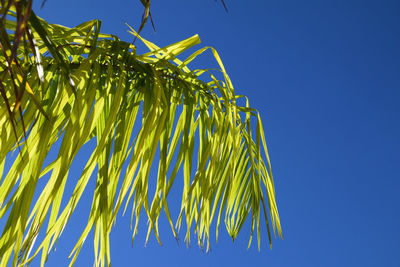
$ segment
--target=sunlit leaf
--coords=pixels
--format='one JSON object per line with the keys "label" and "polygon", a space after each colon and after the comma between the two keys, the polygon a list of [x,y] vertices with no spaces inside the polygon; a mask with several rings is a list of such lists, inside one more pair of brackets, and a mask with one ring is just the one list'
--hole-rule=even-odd
{"label": "sunlit leaf", "polygon": [[[270,245],[272,241],[270,228],[282,238],[282,233],[276,201],[270,161],[261,117],[244,96],[235,95],[233,85],[217,52],[212,47],[200,48],[185,59],[180,59],[182,53],[201,42],[197,35],[161,48],[141,37],[134,29],[129,31],[149,48],[149,52],[138,55],[133,44],[121,41],[117,37],[101,33],[101,23],[95,19],[72,28],[50,24],[36,16],[30,9],[30,1],[1,1],[0,16],[1,49],[0,54],[0,170],[2,180],[0,186],[0,220],[5,223],[0,239],[0,266],[28,264],[41,253],[41,265],[45,264],[49,254],[54,248],[85,193],[93,195],[90,212],[86,216],[87,222],[70,254],[70,265],[73,265],[90,232],[94,229],[95,266],[111,265],[110,234],[119,214],[129,211],[132,217],[132,242],[138,231],[139,218],[146,218],[148,223],[146,243],[152,233],[161,244],[158,222],[164,211],[174,237],[178,239],[181,226],[185,227],[185,239],[188,245],[195,236],[199,246],[209,250],[213,236],[212,226],[216,227],[215,235],[218,240],[219,226],[222,219],[230,236],[234,240],[248,219],[251,223],[250,244],[255,229],[259,248],[262,233],[266,232]],[[219,69],[190,69],[190,63],[207,50],[211,50]],[[90,153],[81,174],[71,171],[83,147],[92,140],[96,145]],[[180,206],[169,204],[169,194],[178,179],[184,179]],[[143,24],[150,15],[150,1],[141,1],[145,7]],[[88,192],[88,183],[95,178],[94,192]],[[154,164],[157,168],[157,177],[149,177]],[[65,195],[65,188],[73,189],[72,195]],[[259,225],[264,221],[266,230]],[[45,185],[39,188],[39,180]]]}

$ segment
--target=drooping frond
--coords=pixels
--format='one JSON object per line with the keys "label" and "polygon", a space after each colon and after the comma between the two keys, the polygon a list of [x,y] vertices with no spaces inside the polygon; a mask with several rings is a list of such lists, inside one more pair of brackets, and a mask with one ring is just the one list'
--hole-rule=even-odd
{"label": "drooping frond", "polygon": [[[0,220],[6,222],[0,238],[0,266],[29,264],[40,253],[43,265],[75,210],[90,179],[97,179],[88,222],[71,254],[72,266],[91,229],[95,230],[94,241],[96,266],[110,264],[110,234],[118,213],[126,210],[129,203],[133,203],[132,215],[135,220],[133,239],[136,234],[140,215],[144,213],[148,221],[147,239],[152,232],[159,241],[158,220],[162,210],[169,221],[173,235],[177,238],[181,225],[186,224],[186,239],[189,244],[193,229],[199,245],[209,248],[212,222],[216,221],[216,237],[222,219],[230,236],[235,240],[247,217],[251,217],[250,245],[255,227],[260,247],[260,220],[264,220],[271,244],[270,229],[282,235],[275,198],[275,191],[261,118],[256,110],[250,107],[246,97],[243,106],[238,105],[241,96],[235,95],[232,84],[216,51],[210,47],[200,49],[184,60],[177,59],[178,55],[201,42],[197,35],[162,48],[144,39],[131,30],[149,49],[148,53],[137,55],[134,45],[121,41],[115,36],[100,33],[100,21],[90,21],[73,28],[49,24],[32,14],[23,26],[28,29],[21,34],[19,44],[13,48],[19,31],[17,10],[11,5],[3,22],[7,30],[2,32],[2,51],[0,55],[0,91],[2,95],[0,107],[0,172],[2,179],[0,187]],[[70,172],[72,164],[81,148],[92,139],[96,144],[79,178],[72,182]],[[183,179],[183,190],[178,218],[172,218],[167,198],[177,179]],[[188,64],[209,49],[220,67],[219,71],[204,69],[190,70]],[[50,164],[45,162],[49,152],[58,143],[60,148]],[[150,169],[155,164],[158,169],[157,177],[150,177]],[[39,179],[45,179],[45,187],[37,193]],[[74,187],[72,195],[64,195],[65,187]],[[5,169],[6,159],[13,156],[12,166]],[[149,192],[149,184],[155,182],[155,192]],[[44,237],[37,241],[38,233],[44,233]],[[66,205],[61,205],[62,198],[68,200]]]}

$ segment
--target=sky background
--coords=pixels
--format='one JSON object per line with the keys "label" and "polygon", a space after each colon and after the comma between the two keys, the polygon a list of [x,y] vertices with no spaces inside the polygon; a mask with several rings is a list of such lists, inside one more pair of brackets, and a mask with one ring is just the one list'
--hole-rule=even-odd
{"label": "sky background", "polygon": [[[212,251],[207,254],[198,248],[194,239],[191,249],[186,247],[182,230],[178,246],[164,217],[160,218],[160,232],[163,246],[158,245],[153,235],[144,249],[146,231],[143,224],[132,248],[129,215],[117,218],[117,225],[111,233],[111,254],[113,266],[362,266],[400,266],[399,242],[400,238],[400,155],[400,1],[334,0],[289,0],[239,1],[225,0],[230,12],[225,12],[221,3],[210,0],[152,0],[152,13],[157,31],[153,32],[149,23],[141,35],[162,47],[199,33],[203,46],[212,46],[217,49],[233,82],[236,93],[248,95],[252,106],[258,109],[263,120],[275,182],[278,208],[284,233],[284,240],[274,239],[272,251],[268,248],[266,232],[262,233],[261,253],[254,244],[247,250],[250,220],[233,244],[221,223],[219,243],[211,242]],[[91,19],[102,19],[102,32],[116,34],[124,41],[132,41],[124,22],[138,29],[143,9],[138,0],[72,0],[66,1],[48,0],[44,8],[40,10],[41,1],[36,0],[33,7],[37,14],[50,22],[72,27]],[[81,206],[72,218],[55,251],[49,257],[48,266],[67,266],[67,258],[87,221],[92,195],[91,191],[81,202]],[[94,260],[92,234],[77,260],[76,266],[91,266]],[[199,60],[198,64],[204,68],[216,66],[210,53]]]}

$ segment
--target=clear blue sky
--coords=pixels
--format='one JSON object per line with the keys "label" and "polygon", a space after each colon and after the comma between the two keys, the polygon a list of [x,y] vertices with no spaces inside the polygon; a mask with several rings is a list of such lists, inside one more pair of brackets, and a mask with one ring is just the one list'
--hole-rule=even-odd
{"label": "clear blue sky", "polygon": [[[221,4],[210,0],[153,0],[152,11],[157,31],[153,32],[149,23],[143,32],[143,36],[161,46],[175,42],[198,33],[203,41],[203,46],[210,45],[218,50],[236,89],[236,93],[248,95],[252,106],[258,109],[263,120],[275,179],[277,199],[285,240],[274,239],[272,251],[268,247],[266,233],[262,235],[262,251],[258,252],[255,244],[247,251],[249,228],[248,224],[233,244],[222,226],[219,243],[212,242],[212,251],[207,254],[201,251],[194,242],[191,248],[186,248],[181,232],[181,241],[178,246],[164,218],[160,220],[163,246],[159,246],[153,236],[144,249],[145,229],[141,228],[133,248],[130,242],[129,216],[120,217],[111,235],[112,241],[111,255],[113,266],[308,266],[400,266],[400,216],[400,104],[400,1],[334,0],[288,0],[226,1],[230,13],[225,12]],[[53,23],[74,26],[87,20],[97,18],[103,21],[102,32],[115,34],[128,41],[132,39],[124,22],[138,28],[143,9],[138,0],[72,0],[66,1],[48,0],[43,10],[38,10],[42,1],[36,0],[34,6],[38,15]],[[65,266],[68,262],[67,257],[87,221],[87,211],[91,203],[91,194],[83,199],[82,212],[73,217],[55,251],[49,257],[48,266]],[[75,266],[93,266],[93,242],[88,238]],[[204,67],[212,66],[211,56],[202,58],[200,64]]]}

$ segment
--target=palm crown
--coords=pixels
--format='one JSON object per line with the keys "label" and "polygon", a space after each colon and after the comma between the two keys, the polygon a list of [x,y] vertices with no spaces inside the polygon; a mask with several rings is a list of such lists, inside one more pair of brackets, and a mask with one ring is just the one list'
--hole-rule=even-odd
{"label": "palm crown", "polygon": [[[3,177],[0,189],[0,219],[6,221],[0,240],[0,266],[28,264],[40,252],[42,265],[55,245],[76,207],[91,177],[97,179],[92,205],[87,225],[71,254],[73,264],[90,230],[94,228],[95,255],[96,265],[110,264],[110,248],[109,235],[119,210],[126,211],[129,202],[133,202],[132,215],[135,219],[133,240],[136,234],[140,215],[145,213],[148,221],[147,240],[152,231],[161,244],[158,233],[158,221],[161,211],[165,212],[175,238],[183,222],[187,225],[186,240],[189,244],[193,228],[199,245],[208,249],[210,245],[210,225],[216,219],[216,238],[222,217],[231,238],[235,239],[247,217],[251,214],[251,242],[254,228],[260,245],[260,214],[263,213],[269,238],[271,244],[270,222],[274,231],[282,236],[271,170],[261,118],[256,110],[250,107],[247,98],[235,95],[233,87],[217,52],[211,47],[201,48],[184,60],[177,59],[180,54],[201,41],[196,35],[177,43],[161,48],[141,37],[131,28],[131,33],[148,47],[149,53],[138,55],[133,44],[121,41],[116,36],[100,33],[100,21],[88,21],[74,28],[52,25],[37,17],[31,9],[32,1],[2,1],[1,4],[0,103],[0,173]],[[92,139],[97,144],[78,180],[74,182],[68,181],[68,174],[74,159],[82,147]],[[179,217],[171,219],[168,195],[180,169],[183,170],[183,189]],[[209,49],[219,65],[219,70],[201,69],[191,70],[188,65],[199,55]],[[150,169],[153,163],[158,165],[155,192],[149,192]],[[75,187],[65,206],[60,205],[66,185]],[[61,145],[56,156],[48,165],[45,160],[56,143]],[[38,189],[38,179],[46,179],[45,188]],[[143,22],[147,19],[150,1],[144,1],[146,9]],[[13,158],[11,167],[5,168],[7,158]],[[36,241],[40,231],[45,233],[43,240]],[[243,107],[238,104],[241,98],[245,99]],[[40,189],[37,199],[33,194]]]}

